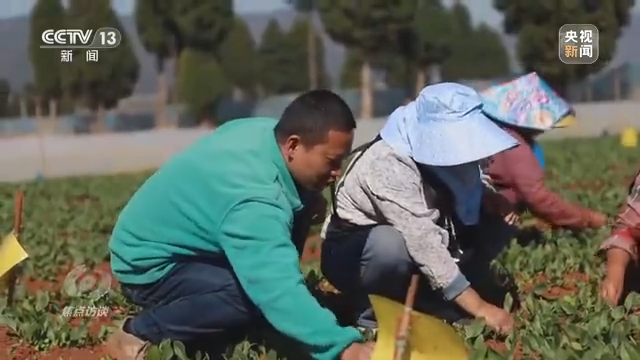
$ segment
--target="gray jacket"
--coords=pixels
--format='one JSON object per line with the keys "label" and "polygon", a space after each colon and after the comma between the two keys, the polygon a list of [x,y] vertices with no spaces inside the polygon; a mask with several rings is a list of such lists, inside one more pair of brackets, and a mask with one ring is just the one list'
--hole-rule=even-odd
{"label": "gray jacket", "polygon": [[[449,235],[447,231],[436,224],[441,212],[435,208],[435,190],[423,183],[421,174],[415,162],[409,157],[399,156],[383,141],[377,141],[355,162],[350,164],[345,173],[348,174],[337,185],[337,195],[336,199],[337,213],[341,219],[353,224],[363,226],[379,224],[391,225],[403,235],[410,255],[435,288],[441,289],[448,300],[456,297],[469,286],[469,282],[461,272],[456,262],[447,249],[449,242]],[[327,229],[333,226],[329,216],[325,221],[321,237],[326,238]]]}

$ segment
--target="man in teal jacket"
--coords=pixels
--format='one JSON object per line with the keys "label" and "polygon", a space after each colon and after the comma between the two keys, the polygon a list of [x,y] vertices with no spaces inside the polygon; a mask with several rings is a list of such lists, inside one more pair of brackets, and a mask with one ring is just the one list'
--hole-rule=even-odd
{"label": "man in teal jacket", "polygon": [[255,326],[265,319],[277,330],[302,344],[314,359],[369,359],[371,347],[363,342],[358,329],[341,327],[332,313],[319,305],[306,288],[299,266],[298,252],[291,235],[307,200],[317,198],[322,190],[339,175],[342,161],[350,152],[356,123],[348,106],[338,95],[326,90],[314,90],[301,95],[287,107],[279,121],[267,118],[252,118],[235,120],[223,125],[169,160],[139,188],[121,212],[109,242],[112,270],[121,284],[123,295],[144,309],[134,317],[126,320],[106,344],[111,355],[120,360],[142,360],[149,344],[156,344],[167,338],[187,343],[219,341],[221,334]]}

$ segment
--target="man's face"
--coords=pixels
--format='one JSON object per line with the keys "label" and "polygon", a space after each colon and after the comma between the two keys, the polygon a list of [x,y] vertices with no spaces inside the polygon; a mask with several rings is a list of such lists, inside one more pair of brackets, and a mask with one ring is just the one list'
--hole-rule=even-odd
{"label": "man's face", "polygon": [[291,136],[284,144],[283,152],[289,168],[295,180],[303,187],[307,190],[314,191],[321,191],[333,181],[340,176],[342,162],[350,153],[354,136],[353,131],[348,132],[336,131],[330,130],[324,142],[311,146],[305,146],[300,140],[299,136]]}

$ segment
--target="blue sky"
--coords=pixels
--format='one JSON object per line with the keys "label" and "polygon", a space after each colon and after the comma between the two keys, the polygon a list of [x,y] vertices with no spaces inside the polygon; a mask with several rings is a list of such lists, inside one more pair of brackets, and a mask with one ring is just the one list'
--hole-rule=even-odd
{"label": "blue sky", "polygon": [[[496,26],[500,25],[501,18],[500,14],[493,9],[491,4],[493,0],[462,0],[471,11],[474,21],[481,21]],[[287,7],[286,6],[285,0],[235,0],[236,11],[244,13],[249,12],[267,12]],[[3,5],[0,9],[0,18],[14,17],[28,14],[36,0],[3,0]],[[134,0],[111,0],[115,8],[119,13],[126,14],[130,14],[134,6]],[[454,0],[444,0],[445,3],[450,5]],[[639,11],[640,5],[636,5],[635,11]]]}

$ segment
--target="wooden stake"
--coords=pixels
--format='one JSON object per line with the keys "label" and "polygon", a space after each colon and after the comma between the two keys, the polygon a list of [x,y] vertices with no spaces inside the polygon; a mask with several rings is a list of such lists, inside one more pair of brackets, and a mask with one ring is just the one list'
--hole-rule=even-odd
{"label": "wooden stake", "polygon": [[[24,202],[24,192],[20,189],[16,194],[14,208],[14,216],[13,233],[19,240],[22,227],[23,204]],[[18,272],[19,266],[16,266],[9,272],[8,277],[8,285],[7,306],[9,307],[13,306],[18,277]]]}
{"label": "wooden stake", "polygon": [[411,314],[412,313],[419,280],[419,275],[412,275],[408,291],[406,297],[404,311],[399,323],[398,331],[396,335],[396,341],[394,355],[394,360],[402,360],[404,356],[410,332]]}

